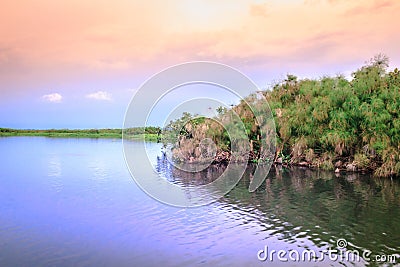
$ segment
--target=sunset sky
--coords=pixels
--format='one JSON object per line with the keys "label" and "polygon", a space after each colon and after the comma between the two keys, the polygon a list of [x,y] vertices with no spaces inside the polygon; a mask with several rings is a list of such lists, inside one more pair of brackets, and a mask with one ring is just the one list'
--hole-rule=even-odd
{"label": "sunset sky", "polygon": [[349,74],[378,52],[389,56],[391,68],[400,67],[400,0],[357,0],[353,1],[343,0],[238,1],[225,0],[181,1],[137,1],[133,0],[91,1],[72,0],[68,1],[2,1],[0,12],[0,127],[25,128],[85,128],[122,127],[124,112],[136,89],[149,77],[167,67],[184,62],[198,60],[215,61],[233,66],[251,78],[262,89],[291,73],[301,77],[320,77],[324,75]]}

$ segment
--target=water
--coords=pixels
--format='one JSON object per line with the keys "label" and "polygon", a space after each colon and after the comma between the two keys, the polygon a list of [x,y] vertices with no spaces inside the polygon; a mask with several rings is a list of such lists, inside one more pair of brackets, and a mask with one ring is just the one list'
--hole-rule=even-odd
{"label": "water", "polygon": [[[218,201],[204,207],[184,209],[168,206],[154,200],[140,190],[131,177],[125,165],[121,142],[117,140],[95,139],[56,139],[36,137],[9,137],[0,139],[0,266],[236,266],[362,266],[366,265],[375,266],[376,262],[324,258],[322,262],[281,262],[275,257],[272,261],[258,261],[257,253],[267,246],[269,250],[321,251],[336,246],[337,239],[344,238],[347,242],[347,251],[372,251],[372,255],[400,255],[400,186],[398,182],[387,179],[372,179],[367,175],[336,176],[330,173],[298,169],[272,169],[265,183],[254,194],[247,191],[251,167],[233,191]],[[157,170],[173,182],[194,183],[175,170],[171,170],[163,160],[157,159],[160,149],[159,144],[150,144]],[[205,175],[195,179],[206,180],[210,179]]]}

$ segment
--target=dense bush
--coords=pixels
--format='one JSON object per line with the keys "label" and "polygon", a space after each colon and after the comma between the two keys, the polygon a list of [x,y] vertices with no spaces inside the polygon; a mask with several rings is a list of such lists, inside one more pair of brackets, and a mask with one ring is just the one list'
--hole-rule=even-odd
{"label": "dense bush", "polygon": [[[376,56],[363,66],[352,74],[353,79],[349,81],[342,76],[298,80],[296,76],[290,75],[282,82],[275,85],[272,89],[262,92],[268,101],[275,118],[277,137],[277,152],[274,158],[286,163],[297,164],[301,163],[316,167],[327,169],[368,170],[373,171],[378,176],[398,176],[400,172],[400,74],[397,68],[387,73],[388,58],[381,54]],[[239,116],[245,126],[247,135],[251,143],[251,158],[265,158],[259,149],[264,137],[260,135],[260,127],[266,129],[273,125],[268,121],[261,125],[255,123],[255,116],[243,102],[229,110],[222,108],[218,109],[219,119],[227,127],[235,122],[231,119],[233,111]],[[202,137],[207,136],[212,138],[220,150],[229,150],[232,144],[222,127],[211,120],[193,123],[187,120],[190,115],[186,114],[186,121],[191,127],[185,126],[180,138],[185,140],[186,147],[189,147],[187,140],[196,140],[192,137]],[[190,147],[193,152],[201,139],[198,138]],[[251,102],[258,101],[254,94],[245,99]],[[169,128],[180,124],[176,122],[171,123]]]}
{"label": "dense bush", "polygon": [[[275,86],[272,91],[264,93],[268,99],[276,118],[279,142],[278,153],[290,155],[292,164],[302,160],[306,160],[306,154],[311,149],[319,154],[307,160],[316,165],[322,164],[331,166],[338,161],[342,160],[355,165],[359,169],[371,169],[379,176],[391,176],[400,174],[400,117],[400,84],[399,69],[387,73],[388,59],[384,55],[378,55],[367,64],[352,74],[353,78],[350,82],[341,76],[335,77],[325,77],[319,80],[304,80],[298,81],[294,76],[290,76],[282,83]],[[325,159],[320,158],[324,155]]]}

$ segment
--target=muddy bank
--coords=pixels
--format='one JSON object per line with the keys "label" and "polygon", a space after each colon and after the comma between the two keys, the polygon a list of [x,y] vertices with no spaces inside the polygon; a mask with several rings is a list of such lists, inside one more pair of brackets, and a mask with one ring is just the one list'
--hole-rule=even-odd
{"label": "muddy bank", "polygon": [[[325,155],[319,156],[314,155],[310,160],[303,158],[296,158],[289,159],[288,157],[276,156],[273,161],[274,165],[280,165],[290,167],[292,166],[301,167],[312,169],[320,169],[337,173],[352,173],[356,172],[365,173],[372,173],[376,170],[379,165],[379,162],[363,160],[357,157],[343,157],[335,159],[331,159]],[[227,151],[221,151],[216,154],[214,159],[213,164],[217,165],[222,164],[228,164],[231,159],[231,153]],[[249,163],[259,163],[257,156],[254,152],[250,152],[248,160]]]}

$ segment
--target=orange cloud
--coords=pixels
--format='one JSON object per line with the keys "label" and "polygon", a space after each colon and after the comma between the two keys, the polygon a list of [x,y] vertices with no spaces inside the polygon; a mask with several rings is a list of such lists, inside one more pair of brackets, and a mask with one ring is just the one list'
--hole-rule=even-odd
{"label": "orange cloud", "polygon": [[361,3],[345,12],[345,15],[349,15],[351,16],[355,15],[370,14],[375,14],[382,11],[382,9],[388,8],[394,6],[396,2],[390,1],[375,1],[371,3]]}
{"label": "orange cloud", "polygon": [[191,60],[214,60],[240,67],[244,64],[257,68],[264,68],[266,64],[286,72],[285,66],[302,66],[310,63],[328,65],[346,61],[361,62],[380,52],[386,53],[396,65],[400,63],[398,48],[400,41],[397,25],[400,25],[400,4],[396,1],[375,1],[313,0],[271,1],[267,4],[257,0],[250,1],[184,1],[174,0],[166,2],[162,1],[84,1],[74,0],[62,2],[49,0],[33,1],[28,0],[22,5],[13,1],[3,2],[0,14],[0,82],[1,90],[6,90],[23,77],[34,83],[42,77],[58,77],[67,72],[79,77],[85,71],[110,75],[129,71],[133,73],[147,69],[158,70],[169,65]]}
{"label": "orange cloud", "polygon": [[267,16],[268,13],[266,4],[253,4],[251,5],[250,6],[250,15],[253,16],[259,16],[263,17]]}

